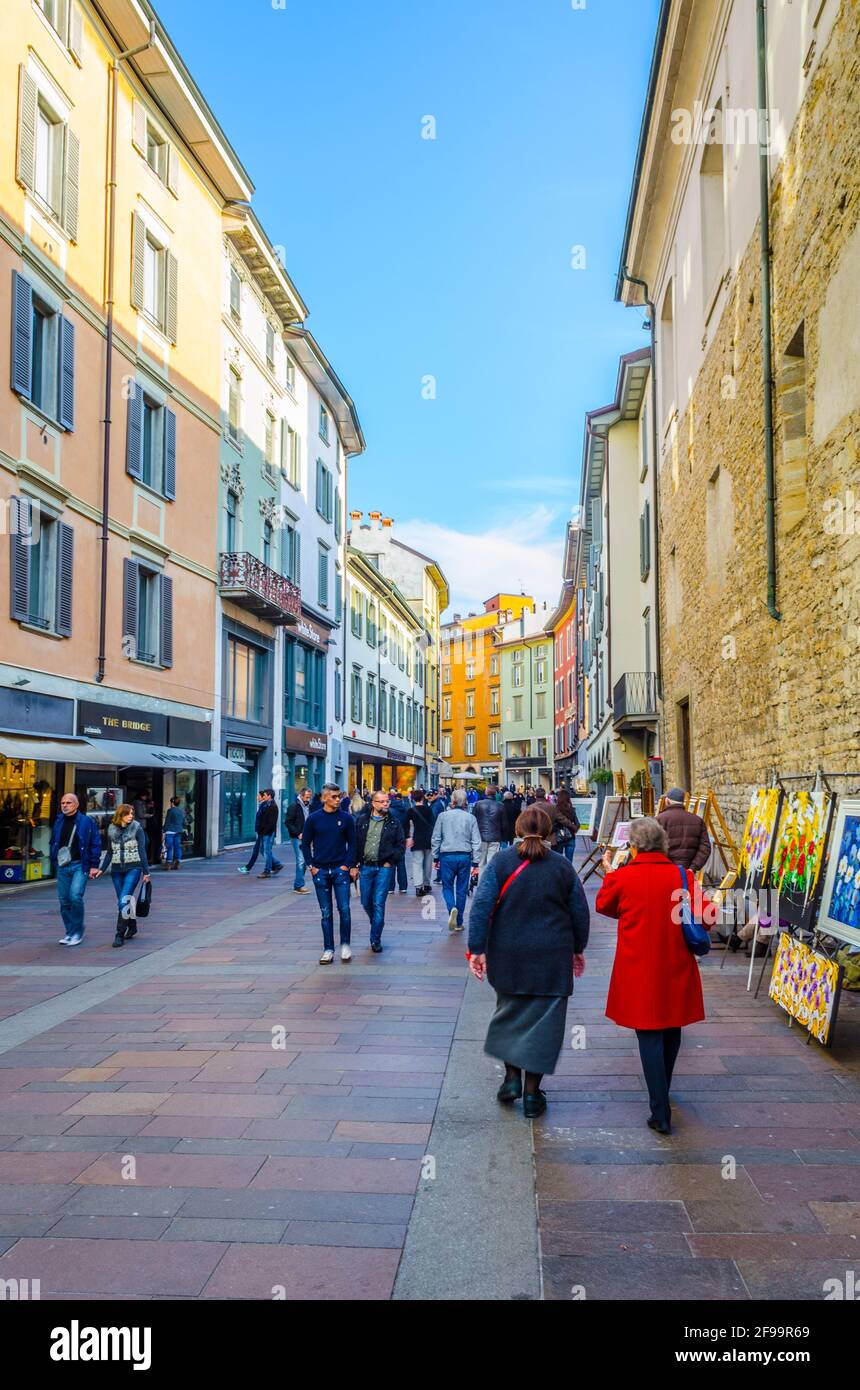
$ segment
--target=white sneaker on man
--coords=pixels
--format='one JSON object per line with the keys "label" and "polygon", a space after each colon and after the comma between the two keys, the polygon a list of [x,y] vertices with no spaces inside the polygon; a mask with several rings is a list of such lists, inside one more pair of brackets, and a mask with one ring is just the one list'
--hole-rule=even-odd
{"label": "white sneaker on man", "polygon": [[452,907],[449,916],[448,923],[449,931],[456,931],[458,924],[458,915],[456,907]]}
{"label": "white sneaker on man", "polygon": [[341,948],[341,958],[342,962],[349,962],[352,958],[352,954],[350,946],[344,943]]}
{"label": "white sneaker on man", "polygon": [[67,935],[60,939],[59,938],[58,944],[64,945],[68,945],[69,941],[69,937],[67,933]]}
{"label": "white sneaker on man", "polygon": [[319,964],[324,965],[332,963],[334,958],[334,950],[325,950],[319,960]]}

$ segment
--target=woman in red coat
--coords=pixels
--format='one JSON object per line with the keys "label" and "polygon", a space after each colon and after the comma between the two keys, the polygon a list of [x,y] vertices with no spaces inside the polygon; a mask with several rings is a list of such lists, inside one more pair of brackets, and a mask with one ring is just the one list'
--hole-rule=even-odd
{"label": "woman in red coat", "polygon": [[[606,874],[596,900],[596,911],[618,920],[618,938],[605,1015],[620,1026],[635,1029],[651,1106],[650,1127],[665,1135],[671,1132],[670,1084],[681,1040],[681,1028],[706,1018],[698,962],[685,943],[680,915],[681,870],[667,858],[668,840],[665,831],[654,818],[637,818],[630,827],[630,862],[612,873],[607,855],[604,860]],[[715,909],[689,871],[683,871],[696,913],[707,926],[713,924]]]}

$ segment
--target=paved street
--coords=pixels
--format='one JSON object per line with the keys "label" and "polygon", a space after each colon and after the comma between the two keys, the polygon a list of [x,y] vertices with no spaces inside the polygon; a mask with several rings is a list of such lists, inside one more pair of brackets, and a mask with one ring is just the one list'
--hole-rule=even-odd
{"label": "paved street", "polygon": [[[428,922],[414,897],[392,897],[383,956],[370,956],[363,912],[354,911],[354,961],[322,969],[315,899],[293,895],[288,873],[268,883],[238,876],[234,854],[155,878],[155,912],[121,953],[110,948],[115,903],[109,883],[89,888],[86,943],[74,953],[61,948],[53,887],[10,894],[0,904],[0,1275],[41,1280],[42,1297],[369,1299],[473,1296],[567,1299],[576,1285],[590,1298],[817,1298],[823,1281],[856,1262],[860,1229],[860,1010],[844,995],[834,1054],[806,1046],[767,1002],[746,996],[741,958],[704,965],[709,1023],[686,1032],[674,1092],[676,1135],[666,1141],[647,1130],[643,1082],[630,1037],[602,1018],[615,924],[595,918],[587,972],[570,1007],[569,1023],[586,1025],[586,1050],[568,1050],[547,1086],[552,1105],[533,1133],[519,1112],[502,1112],[493,1099],[498,1068],[481,1051],[491,992],[465,977],[462,937],[449,938],[443,914]],[[727,1155],[737,1159],[736,1177],[721,1176]],[[535,1229],[534,1162],[541,1238]]]}

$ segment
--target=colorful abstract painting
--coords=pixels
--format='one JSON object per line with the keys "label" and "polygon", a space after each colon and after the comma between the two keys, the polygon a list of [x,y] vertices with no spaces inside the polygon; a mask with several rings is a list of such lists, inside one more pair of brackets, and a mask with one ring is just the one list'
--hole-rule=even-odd
{"label": "colorful abstract painting", "polygon": [[860,947],[860,797],[840,798],[834,822],[818,924],[818,930]]}
{"label": "colorful abstract painting", "polygon": [[839,989],[840,966],[786,933],[781,933],[768,995],[817,1040],[821,1045],[828,1045],[831,1040]]}
{"label": "colorful abstract painting", "polygon": [[739,857],[738,876],[745,887],[750,887],[759,879],[764,869],[775,830],[780,794],[779,788],[760,789],[753,793],[750,803]]}
{"label": "colorful abstract painting", "polygon": [[579,822],[579,833],[593,836],[597,802],[597,798],[583,798],[573,797],[571,800]]}
{"label": "colorful abstract painting", "polygon": [[792,791],[785,794],[780,813],[770,873],[767,886],[778,891],[780,895],[805,908],[814,894],[819,878],[825,850],[829,816],[829,796],[824,792]]}

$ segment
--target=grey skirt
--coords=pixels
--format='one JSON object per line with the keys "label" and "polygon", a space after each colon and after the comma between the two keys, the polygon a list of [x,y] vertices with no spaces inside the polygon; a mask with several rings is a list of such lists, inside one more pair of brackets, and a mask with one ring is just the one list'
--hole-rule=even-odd
{"label": "grey skirt", "polygon": [[519,1068],[536,1073],[550,1074],[554,1072],[564,1041],[568,1000],[566,996],[537,996],[504,994],[497,991],[497,1007],[489,1026],[484,1049],[486,1053]]}

